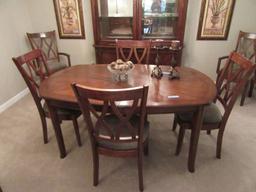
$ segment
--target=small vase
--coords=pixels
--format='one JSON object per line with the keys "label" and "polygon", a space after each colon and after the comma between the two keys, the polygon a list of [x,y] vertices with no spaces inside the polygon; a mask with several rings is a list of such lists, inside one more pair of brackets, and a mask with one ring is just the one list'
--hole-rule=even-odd
{"label": "small vase", "polygon": [[220,21],[220,16],[218,15],[213,15],[211,18],[212,28],[216,28],[216,24]]}

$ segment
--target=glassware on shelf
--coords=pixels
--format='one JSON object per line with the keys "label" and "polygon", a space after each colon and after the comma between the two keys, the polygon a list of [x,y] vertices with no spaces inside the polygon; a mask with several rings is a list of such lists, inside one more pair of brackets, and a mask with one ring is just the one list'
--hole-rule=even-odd
{"label": "glassware on shelf", "polygon": [[108,38],[112,39],[121,38],[126,38],[131,39],[133,35],[132,33],[133,15],[133,0],[98,0],[99,23],[100,29],[100,35],[102,39],[106,39]]}
{"label": "glassware on shelf", "polygon": [[178,20],[177,1],[179,0],[142,0],[142,24],[143,28],[142,33],[143,38],[177,38],[175,37],[175,33],[177,26]]}

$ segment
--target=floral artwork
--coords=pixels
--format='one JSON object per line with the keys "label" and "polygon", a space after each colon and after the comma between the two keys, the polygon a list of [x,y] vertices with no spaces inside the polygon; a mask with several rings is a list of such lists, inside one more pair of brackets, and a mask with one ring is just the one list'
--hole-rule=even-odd
{"label": "floral artwork", "polygon": [[229,30],[233,11],[235,2],[235,0],[202,0],[201,12],[200,17],[198,30],[197,39],[200,40],[226,40],[228,35]]}
{"label": "floral artwork", "polygon": [[84,31],[83,20],[82,7],[81,0],[54,0],[54,5],[58,28],[60,38],[66,39],[64,38],[84,39],[85,37]]}

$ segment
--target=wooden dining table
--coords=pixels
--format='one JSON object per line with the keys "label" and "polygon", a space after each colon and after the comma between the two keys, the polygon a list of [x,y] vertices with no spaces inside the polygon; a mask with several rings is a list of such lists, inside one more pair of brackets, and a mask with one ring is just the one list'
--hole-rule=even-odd
{"label": "wooden dining table", "polygon": [[[132,72],[130,72],[126,81],[116,81],[108,70],[106,64],[93,64],[89,65],[78,65],[66,68],[53,74],[43,81],[40,86],[39,91],[40,96],[44,98],[49,108],[50,114],[56,137],[60,153],[60,157],[63,158],[66,156],[66,151],[59,120],[56,112],[57,108],[74,109],[80,110],[76,99],[71,87],[71,83],[77,83],[95,88],[114,89],[133,87],[144,85],[149,85],[149,90],[147,104],[147,114],[162,114],[184,112],[193,112],[192,128],[191,132],[189,153],[188,158],[188,169],[191,173],[195,171],[195,163],[197,148],[202,121],[204,107],[213,101],[216,96],[216,87],[213,81],[206,75],[194,69],[186,67],[177,67],[175,68],[179,75],[179,79],[170,79],[168,75],[164,75],[159,79],[151,77],[151,72],[155,66],[153,65],[136,65]],[[168,71],[168,66],[161,66],[163,71]]]}

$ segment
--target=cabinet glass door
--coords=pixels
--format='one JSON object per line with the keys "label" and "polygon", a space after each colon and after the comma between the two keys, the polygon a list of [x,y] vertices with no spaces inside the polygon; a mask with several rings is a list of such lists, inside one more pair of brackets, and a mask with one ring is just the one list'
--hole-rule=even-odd
{"label": "cabinet glass door", "polygon": [[102,39],[109,39],[124,38],[129,39],[133,38],[133,0],[98,0],[99,23],[101,40]]}
{"label": "cabinet glass door", "polygon": [[158,38],[165,39],[163,38],[173,39],[177,37],[175,36],[178,24],[178,0],[142,0],[142,38],[146,39],[147,38]]}

